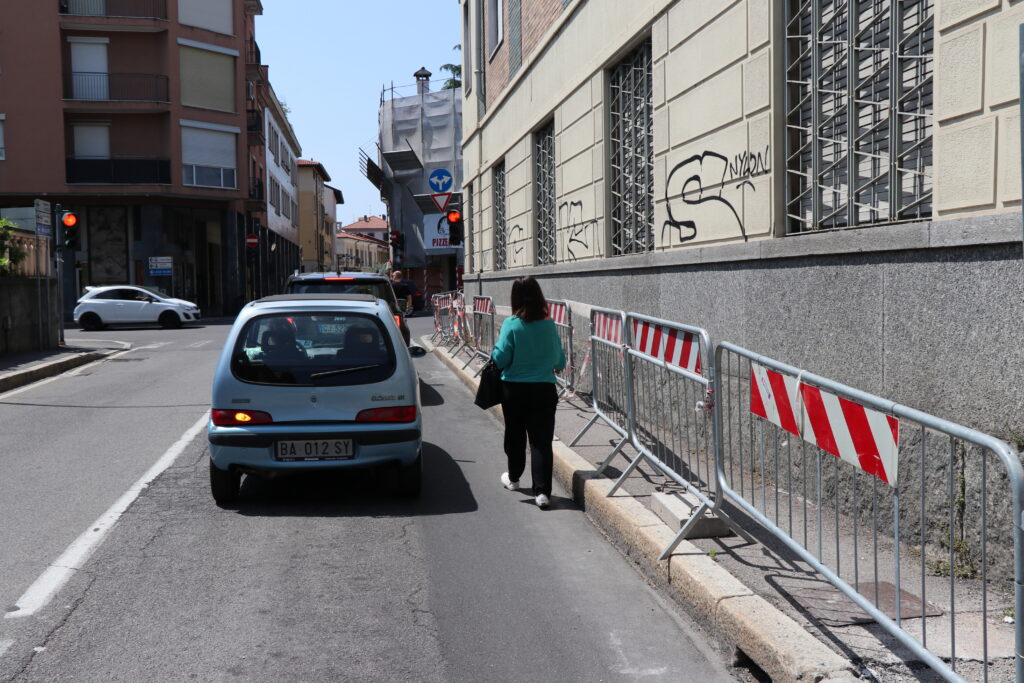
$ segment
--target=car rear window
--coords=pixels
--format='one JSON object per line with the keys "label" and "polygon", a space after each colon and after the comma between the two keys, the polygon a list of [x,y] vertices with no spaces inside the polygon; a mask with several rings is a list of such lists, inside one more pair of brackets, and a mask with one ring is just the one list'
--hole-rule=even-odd
{"label": "car rear window", "polygon": [[353,280],[294,280],[287,285],[288,293],[295,294],[367,294],[391,303],[395,301],[394,293],[389,282],[382,280],[374,280],[368,279],[362,280],[357,279]]}
{"label": "car rear window", "polygon": [[379,382],[391,376],[395,371],[396,359],[390,337],[380,320],[372,316],[348,312],[296,312],[267,315],[251,319],[239,335],[232,353],[232,372],[241,381],[265,384],[319,386],[342,386]]}

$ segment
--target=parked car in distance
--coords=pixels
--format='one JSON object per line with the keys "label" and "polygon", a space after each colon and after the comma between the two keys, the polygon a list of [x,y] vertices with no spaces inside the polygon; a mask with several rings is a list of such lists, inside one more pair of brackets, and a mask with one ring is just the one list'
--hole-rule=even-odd
{"label": "parked car in distance", "polygon": [[367,294],[383,300],[387,302],[408,346],[411,342],[411,334],[405,320],[404,305],[400,307],[388,278],[381,274],[362,272],[312,272],[292,275],[286,281],[284,294],[309,294],[313,293],[332,294]]}
{"label": "parked car in distance", "polygon": [[156,323],[165,328],[175,328],[189,322],[198,322],[201,318],[201,312],[196,303],[166,296],[146,287],[135,285],[114,285],[110,286],[87,286],[86,293],[79,298],[73,313],[73,321],[86,330],[97,330],[112,324],[143,324]]}
{"label": "parked car in distance", "polygon": [[208,438],[210,446],[209,474],[212,497],[221,506],[237,499],[242,475],[273,476],[281,473],[382,466],[394,468],[396,483],[401,494],[415,497],[420,492],[422,475],[422,421],[418,379],[411,357],[426,354],[422,347],[406,347],[387,303],[371,294],[285,294],[259,299],[244,306],[230,329],[214,376]]}

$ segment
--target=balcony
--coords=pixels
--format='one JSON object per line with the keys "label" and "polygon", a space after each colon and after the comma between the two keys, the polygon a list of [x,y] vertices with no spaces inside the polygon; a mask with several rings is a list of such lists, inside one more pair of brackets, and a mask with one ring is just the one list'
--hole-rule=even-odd
{"label": "balcony", "polygon": [[132,101],[169,102],[168,76],[156,74],[134,74],[87,72],[70,72],[65,75],[65,87],[64,98],[70,100],[111,101]]}
{"label": "balcony", "polygon": [[261,146],[265,145],[265,135],[262,114],[258,111],[251,109],[247,111],[247,129],[249,146]]}
{"label": "balcony", "polygon": [[264,180],[259,178],[251,178],[249,182],[249,190],[246,205],[247,210],[251,212],[261,212],[266,211],[266,205],[264,199]]}
{"label": "balcony", "polygon": [[128,157],[98,158],[68,157],[66,165],[67,183],[74,184],[170,184],[170,160],[165,158],[132,156]]}
{"label": "balcony", "polygon": [[248,80],[257,83],[266,82],[267,79],[266,68],[262,63],[262,58],[259,46],[255,39],[248,39],[246,42],[246,76]]}
{"label": "balcony", "polygon": [[59,12],[66,15],[111,17],[167,19],[167,5],[166,0],[58,0]]}

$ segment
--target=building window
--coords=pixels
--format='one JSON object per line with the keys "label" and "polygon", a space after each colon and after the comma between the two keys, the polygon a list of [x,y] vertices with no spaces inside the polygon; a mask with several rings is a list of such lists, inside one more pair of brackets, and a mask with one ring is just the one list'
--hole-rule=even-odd
{"label": "building window", "polygon": [[489,53],[489,58],[493,58],[495,52],[502,41],[503,37],[503,8],[504,0],[487,0],[486,19],[487,41],[487,45]]}
{"label": "building window", "polygon": [[5,160],[5,149],[4,134],[5,120],[6,118],[5,114],[0,114],[0,160]]}
{"label": "building window", "polygon": [[498,164],[494,166],[493,171],[492,189],[493,193],[492,201],[494,210],[493,251],[494,270],[503,270],[507,268],[506,194],[505,169],[504,159]]}
{"label": "building window", "polygon": [[229,112],[236,111],[235,92],[235,63],[238,51],[230,51],[213,46],[197,47],[195,43],[188,45],[182,44],[179,49],[181,90],[181,103],[187,106]]}
{"label": "building window", "polygon": [[652,72],[651,41],[649,37],[609,72],[609,108],[610,140],[609,151],[611,171],[610,189],[611,197],[610,215],[612,256],[650,252],[654,246],[654,206],[653,183],[654,176]]}
{"label": "building window", "polygon": [[857,12],[849,13],[847,3],[836,0],[789,0],[786,4],[787,73],[786,78],[787,232],[794,233],[927,218],[932,214],[932,168],[934,0],[878,0],[858,4]]}
{"label": "building window", "polygon": [[535,230],[537,245],[537,265],[556,263],[557,258],[556,243],[557,222],[556,205],[554,124],[552,120],[534,134],[534,186],[535,208]]}
{"label": "building window", "polygon": [[474,220],[473,209],[474,205],[473,190],[473,186],[471,182],[466,187],[465,195],[466,199],[466,210],[464,216],[465,229],[464,240],[464,258],[467,272],[473,272],[474,268],[474,251],[475,247],[473,237]]}
{"label": "building window", "polygon": [[184,185],[221,188],[236,188],[236,152],[238,129],[220,130],[221,126],[199,122],[192,122],[188,126],[183,120],[181,129],[182,149],[183,181]]}

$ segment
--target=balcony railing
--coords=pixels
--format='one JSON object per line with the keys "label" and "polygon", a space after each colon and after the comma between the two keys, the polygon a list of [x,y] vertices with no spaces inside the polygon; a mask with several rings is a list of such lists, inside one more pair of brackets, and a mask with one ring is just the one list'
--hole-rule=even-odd
{"label": "balcony railing", "polygon": [[130,157],[96,158],[68,157],[66,167],[67,183],[138,184],[170,184],[170,160],[165,158],[135,156]]}
{"label": "balcony railing", "polygon": [[169,102],[168,76],[156,74],[136,74],[85,72],[71,72],[66,74],[64,98],[75,100],[112,101],[138,101]]}
{"label": "balcony railing", "polygon": [[263,133],[263,119],[261,113],[258,111],[249,109],[251,110],[247,110],[247,131],[254,133]]}
{"label": "balcony railing", "polygon": [[88,16],[146,18],[167,19],[167,5],[166,0],[58,0],[60,14]]}
{"label": "balcony railing", "polygon": [[247,64],[254,65],[258,65],[262,64],[261,56],[261,52],[257,42],[253,39],[247,39]]}
{"label": "balcony railing", "polygon": [[262,179],[250,179],[249,192],[249,199],[256,201],[263,201],[264,197],[264,183]]}

